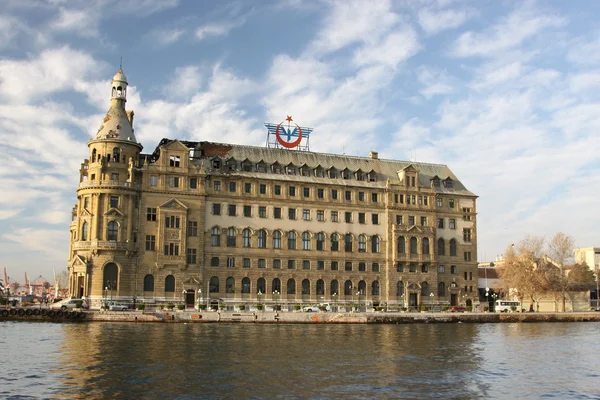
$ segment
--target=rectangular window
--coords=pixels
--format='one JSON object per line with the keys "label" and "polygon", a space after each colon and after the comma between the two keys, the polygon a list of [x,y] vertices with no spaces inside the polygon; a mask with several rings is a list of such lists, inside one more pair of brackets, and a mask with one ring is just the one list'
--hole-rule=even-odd
{"label": "rectangular window", "polygon": [[380,271],[379,267],[379,263],[373,263],[372,266],[372,272],[378,272]]}
{"label": "rectangular window", "polygon": [[448,203],[449,208],[454,208],[455,204],[455,200],[454,199],[450,199],[449,198]]}
{"label": "rectangular window", "polygon": [[397,272],[404,272],[404,264],[400,262],[399,262],[396,264]]}
{"label": "rectangular window", "polygon": [[274,188],[274,194],[277,195],[281,195],[281,186],[279,185],[275,185]]}
{"label": "rectangular window", "polygon": [[274,218],[277,219],[281,219],[282,217],[281,212],[281,208],[277,207],[274,207],[273,212],[274,210]]}
{"label": "rectangular window", "polygon": [[359,262],[358,267],[358,271],[361,272],[365,272],[366,270],[366,263],[362,262]]}
{"label": "rectangular window", "polygon": [[365,213],[363,213],[359,212],[358,217],[358,222],[361,224],[365,224]]}
{"label": "rectangular window", "polygon": [[235,258],[233,257],[228,257],[227,260],[227,267],[230,268],[234,268],[235,266]]}
{"label": "rectangular window", "polygon": [[438,208],[442,208],[443,206],[443,199],[441,198],[437,198],[437,206]]}
{"label": "rectangular window", "polygon": [[310,270],[310,261],[308,260],[303,260],[303,270]]}
{"label": "rectangular window", "polygon": [[189,181],[189,188],[192,189],[196,189],[197,187],[197,178],[190,178]]}
{"label": "rectangular window", "polygon": [[229,192],[236,192],[237,187],[236,186],[236,182],[229,182]]}
{"label": "rectangular window", "polygon": [[244,205],[243,208],[244,217],[251,217],[252,215],[252,211],[251,213],[252,207],[253,206],[248,205]]}
{"label": "rectangular window", "polygon": [[404,195],[402,194],[400,194],[400,203],[403,204],[404,202]]}
{"label": "rectangular window", "polygon": [[463,208],[463,214],[464,212],[463,219],[463,220],[468,221],[472,220],[471,219],[471,214],[470,216],[471,210],[471,208]]}
{"label": "rectangular window", "polygon": [[118,181],[119,179],[119,174],[117,173],[111,173],[111,180],[114,181]]}
{"label": "rectangular window", "polygon": [[88,209],[89,207],[89,197],[84,197],[84,202],[83,207],[84,209]]}
{"label": "rectangular window", "polygon": [[309,197],[310,195],[310,188],[305,187],[304,189],[303,187],[303,196],[305,197]]}
{"label": "rectangular window", "polygon": [[198,222],[196,221],[188,221],[187,234],[187,236],[197,236],[198,234]]}
{"label": "rectangular window", "polygon": [[242,268],[250,268],[251,264],[251,262],[249,258],[243,258]]}
{"label": "rectangular window", "polygon": [[291,197],[295,197],[296,195],[296,187],[294,186],[290,186],[288,189],[289,196]]}
{"label": "rectangular window", "polygon": [[332,261],[331,264],[331,270],[333,271],[337,271],[338,269],[338,262],[336,261]]}
{"label": "rectangular window", "polygon": [[402,215],[397,215],[396,218],[396,224],[401,225],[402,225],[403,219]]}
{"label": "rectangular window", "polygon": [[146,240],[145,247],[146,251],[155,251],[156,247],[156,236],[152,235],[146,235]]}
{"label": "rectangular window", "polygon": [[437,226],[439,229],[443,229],[444,227],[444,219],[442,218],[438,218],[438,222]]}
{"label": "rectangular window", "polygon": [[422,205],[422,196],[418,196],[418,204],[421,205]]}
{"label": "rectangular window", "polygon": [[469,228],[464,228],[463,231],[463,241],[466,242],[471,242],[472,240],[472,230]]}
{"label": "rectangular window", "polygon": [[151,176],[150,177],[150,186],[157,186],[158,182],[158,176],[154,175],[153,175]]}
{"label": "rectangular window", "polygon": [[346,262],[345,265],[345,271],[352,271],[353,268],[352,263],[353,262]]}
{"label": "rectangular window", "polygon": [[414,195],[412,195],[412,204],[415,205],[416,205],[416,196]]}
{"label": "rectangular window", "polygon": [[377,203],[378,201],[378,194],[376,193],[372,193],[372,201],[373,203]]}
{"label": "rectangular window", "polygon": [[287,268],[290,269],[295,269],[296,265],[295,267],[295,260],[288,260],[288,264]]}
{"label": "rectangular window", "polygon": [[374,225],[378,225],[379,223],[378,214],[374,213],[372,215],[372,224]]}
{"label": "rectangular window", "polygon": [[451,274],[457,274],[457,267],[455,266],[451,266]]}
{"label": "rectangular window", "polygon": [[197,262],[197,250],[195,249],[189,249],[188,247],[187,251],[187,255],[186,260],[187,264],[196,264]]}
{"label": "rectangular window", "polygon": [[324,210],[317,210],[317,221],[322,221],[320,222],[324,221]]}
{"label": "rectangular window", "polygon": [[165,220],[165,227],[168,228],[176,228],[176,229],[180,228],[180,217],[172,216],[167,216]]}
{"label": "rectangular window", "polygon": [[413,273],[417,271],[417,265],[413,263],[412,262],[409,266],[409,272],[413,272]]}
{"label": "rectangular window", "polygon": [[426,264],[422,264],[421,268],[421,272],[423,273],[427,273],[428,271],[428,265]]}
{"label": "rectangular window", "polygon": [[324,190],[322,189],[317,189],[317,198],[319,199],[323,199],[324,197]]}
{"label": "rectangular window", "polygon": [[452,229],[456,229],[456,220],[454,219],[449,219],[449,228]]}
{"label": "rectangular window", "polygon": [[421,226],[427,226],[427,217],[425,216],[421,216]]}
{"label": "rectangular window", "polygon": [[364,201],[365,197],[365,193],[361,191],[359,192],[358,193],[358,201]]}
{"label": "rectangular window", "polygon": [[119,204],[119,196],[110,196],[110,202],[109,200],[110,206],[110,208],[118,208]]}
{"label": "rectangular window", "polygon": [[215,192],[219,192],[221,189],[221,182],[219,181],[214,181],[213,186]]}
{"label": "rectangular window", "polygon": [[262,269],[266,268],[266,263],[265,259],[258,259],[258,268],[264,268]]}
{"label": "rectangular window", "polygon": [[397,203],[399,202],[399,196],[398,194],[394,194],[394,202]]}
{"label": "rectangular window", "polygon": [[292,208],[289,208],[288,211],[288,219],[293,220],[297,219],[296,218],[296,209]]}
{"label": "rectangular window", "polygon": [[424,205],[427,206],[428,204],[428,196],[424,196]]}
{"label": "rectangular window", "polygon": [[170,156],[169,158],[170,162],[170,166],[173,167],[180,167],[180,156]]}
{"label": "rectangular window", "polygon": [[259,206],[259,217],[261,218],[265,218],[267,217],[267,213],[266,208],[265,206]]}
{"label": "rectangular window", "polygon": [[317,261],[317,270],[324,270],[325,262],[323,261]]}
{"label": "rectangular window", "polygon": [[415,224],[415,217],[413,216],[409,216],[408,219],[408,225],[410,226],[414,226]]}
{"label": "rectangular window", "polygon": [[331,218],[332,222],[338,222],[338,212],[336,211],[331,211]]}
{"label": "rectangular window", "polygon": [[351,201],[351,191],[345,191],[345,200],[347,201]]}
{"label": "rectangular window", "polygon": [[169,177],[168,180],[168,186],[174,188],[178,188],[179,186],[179,177]]}
{"label": "rectangular window", "polygon": [[219,257],[212,257],[211,260],[210,265],[213,267],[218,267],[219,265]]}
{"label": "rectangular window", "polygon": [[171,243],[169,244],[165,244],[164,249],[164,255],[167,256],[178,256],[179,254],[179,245],[177,244]]}
{"label": "rectangular window", "polygon": [[334,189],[332,189],[331,192],[331,199],[333,200],[337,200],[338,198],[338,191]]}
{"label": "rectangular window", "polygon": [[351,223],[352,221],[352,213],[350,212],[345,212],[345,222],[347,223]]}
{"label": "rectangular window", "polygon": [[228,206],[228,215],[231,216],[236,216],[236,206],[235,204],[231,204],[229,205]]}
{"label": "rectangular window", "polygon": [[413,177],[415,176],[411,177],[411,186],[415,187],[416,186],[415,181],[415,177]]}
{"label": "rectangular window", "polygon": [[221,215],[221,204],[219,203],[214,203],[213,206],[213,215]]}
{"label": "rectangular window", "polygon": [[303,220],[308,221],[310,221],[310,210],[308,209],[303,209]]}
{"label": "rectangular window", "polygon": [[266,184],[260,184],[259,187],[259,194],[264,194],[262,195],[266,194]]}
{"label": "rectangular window", "polygon": [[473,279],[472,274],[472,272],[469,272],[469,280],[472,280]]}
{"label": "rectangular window", "polygon": [[251,183],[244,183],[244,192],[247,193],[251,193],[252,186]]}
{"label": "rectangular window", "polygon": [[273,269],[280,269],[281,267],[281,260],[277,259],[274,259],[273,262]]}
{"label": "rectangular window", "polygon": [[471,261],[471,252],[464,252],[464,261]]}
{"label": "rectangular window", "polygon": [[438,268],[438,273],[445,273],[445,266],[441,265]]}
{"label": "rectangular window", "polygon": [[155,208],[147,208],[147,221],[156,221],[157,219],[157,209]]}

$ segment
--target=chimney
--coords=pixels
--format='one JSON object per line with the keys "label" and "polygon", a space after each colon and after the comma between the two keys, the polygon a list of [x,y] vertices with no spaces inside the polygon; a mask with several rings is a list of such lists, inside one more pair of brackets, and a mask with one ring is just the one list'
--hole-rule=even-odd
{"label": "chimney", "polygon": [[374,151],[370,151],[369,154],[369,158],[374,159],[378,159],[378,152]]}

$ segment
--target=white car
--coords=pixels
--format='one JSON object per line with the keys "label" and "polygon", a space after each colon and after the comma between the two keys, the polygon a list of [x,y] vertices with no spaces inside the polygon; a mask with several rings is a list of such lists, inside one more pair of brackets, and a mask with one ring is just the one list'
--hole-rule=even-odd
{"label": "white car", "polygon": [[119,303],[113,302],[108,303],[108,305],[109,311],[125,311],[129,310],[129,306],[126,304]]}
{"label": "white car", "polygon": [[89,308],[89,305],[86,300],[77,298],[71,298],[73,299],[68,299],[62,300],[56,303],[51,304],[50,307],[52,309],[59,309],[63,311],[70,310],[76,308],[78,304],[78,303],[82,302],[80,308],[87,309]]}
{"label": "white car", "polygon": [[319,310],[318,306],[307,306],[302,309],[305,312],[318,312]]}

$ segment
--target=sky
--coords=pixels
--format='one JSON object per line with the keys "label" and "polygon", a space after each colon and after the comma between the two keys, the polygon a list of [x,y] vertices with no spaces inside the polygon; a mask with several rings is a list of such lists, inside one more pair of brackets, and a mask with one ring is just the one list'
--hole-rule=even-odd
{"label": "sky", "polygon": [[599,246],[600,136],[595,130],[600,128],[600,2],[529,1],[377,0],[366,1],[286,0],[200,1],[172,0],[3,0],[0,10],[0,263],[12,278],[22,282],[25,271],[32,280],[40,274],[52,282],[52,272],[67,268],[70,215],[75,204],[80,165],[88,155],[87,141],[95,135],[109,106],[110,80],[122,63],[129,82],[127,109],[135,110],[134,132],[149,154],[163,137],[265,146],[265,122],[279,123],[290,114],[299,125],[312,127],[310,150],[362,156],[375,149],[381,158],[447,164],[471,192],[477,194],[479,261],[490,261],[527,234],[551,237],[559,230],[575,237],[577,247]]}

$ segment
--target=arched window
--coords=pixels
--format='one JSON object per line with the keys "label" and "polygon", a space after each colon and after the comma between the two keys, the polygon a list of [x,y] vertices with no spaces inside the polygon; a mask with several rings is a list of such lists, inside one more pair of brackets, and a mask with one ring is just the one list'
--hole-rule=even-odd
{"label": "arched window", "polygon": [[406,252],[406,248],[405,239],[403,236],[399,236],[397,242],[397,250],[399,254],[405,254]]}
{"label": "arched window", "polygon": [[175,292],[175,279],[173,275],[168,275],[165,279],[165,292],[171,292],[169,293]]}
{"label": "arched window", "polygon": [[113,147],[113,154],[112,161],[116,163],[120,162],[120,148],[115,147],[114,149]]}
{"label": "arched window", "polygon": [[345,251],[348,252],[352,252],[352,249],[353,239],[351,234],[346,234],[345,237]]}
{"label": "arched window", "polygon": [[215,276],[214,276],[210,278],[209,285],[209,292],[212,293],[219,293],[220,289],[219,288],[219,278]]}
{"label": "arched window", "polygon": [[266,231],[261,229],[261,230],[258,231],[257,236],[257,247],[260,248],[266,248]]}
{"label": "arched window", "polygon": [[221,246],[220,245],[220,229],[216,227],[213,227],[211,230],[211,245],[217,247]]}
{"label": "arched window", "polygon": [[287,282],[287,294],[290,295],[295,295],[296,293],[295,280],[293,279],[289,279]]}
{"label": "arched window", "polygon": [[323,280],[322,279],[318,279],[316,283],[316,294],[319,295],[324,295],[324,289],[325,285]]}
{"label": "arched window", "polygon": [[259,278],[257,281],[257,293],[262,293],[262,294],[266,293],[266,282],[264,278]]}
{"label": "arched window", "polygon": [[366,295],[366,283],[364,280],[360,280],[358,284],[358,291],[359,295]]}
{"label": "arched window", "polygon": [[236,247],[236,232],[234,228],[229,228],[227,231],[227,247]]}
{"label": "arched window", "polygon": [[153,292],[154,290],[154,279],[153,275],[149,274],[146,274],[144,278],[144,292]]}
{"label": "arched window", "polygon": [[445,296],[445,284],[444,282],[440,282],[438,285],[438,296],[440,297]]}
{"label": "arched window", "polygon": [[331,236],[331,251],[339,251],[339,244],[338,239],[339,241],[339,236],[335,233],[334,232]]}
{"label": "arched window", "polygon": [[84,221],[81,228],[81,241],[87,241],[88,239],[88,223],[85,221]]}
{"label": "arched window", "polygon": [[339,284],[337,280],[332,280],[330,284],[330,292],[332,296],[334,295],[339,296]]}
{"label": "arched window", "polygon": [[118,239],[118,223],[115,221],[111,221],[108,223],[107,230],[107,240],[110,241],[117,241]]}
{"label": "arched window", "polygon": [[411,237],[410,240],[410,253],[413,254],[417,254],[417,249],[418,245],[417,238],[415,237]]}
{"label": "arched window", "polygon": [[457,254],[457,248],[456,241],[455,239],[451,239],[449,244],[450,246],[450,256],[456,256]]}
{"label": "arched window", "polygon": [[350,296],[352,295],[353,287],[352,281],[348,280],[344,282],[344,295],[346,296]]}
{"label": "arched window", "polygon": [[397,296],[400,297],[404,295],[404,285],[403,281],[398,281],[397,284]]}
{"label": "arched window", "polygon": [[366,252],[366,236],[362,234],[358,236],[358,251],[361,252]]}
{"label": "arched window", "polygon": [[272,286],[273,292],[277,291],[280,295],[282,293],[281,290],[281,282],[279,278],[274,278],[272,281]]}
{"label": "arched window", "polygon": [[438,238],[437,245],[438,255],[442,255],[441,256],[445,255],[445,243],[443,239],[441,237],[439,240]]}
{"label": "arched window", "polygon": [[228,277],[226,280],[226,293],[232,294],[230,293],[235,293],[235,279],[232,277]]}
{"label": "arched window", "polygon": [[372,250],[371,248],[372,253],[379,253],[379,237],[375,235],[371,237],[371,244]]}
{"label": "arched window", "polygon": [[308,279],[304,279],[302,282],[302,294],[305,295],[309,295],[310,293],[310,282]]}
{"label": "arched window", "polygon": [[92,154],[92,162],[96,162],[97,150],[95,149],[93,149]]}
{"label": "arched window", "polygon": [[246,228],[247,229],[244,229],[242,233],[243,243],[243,247],[247,248],[251,247],[251,233],[250,229]]}
{"label": "arched window", "polygon": [[249,278],[248,277],[244,277],[242,280],[242,294],[249,294],[251,289],[251,283]]}
{"label": "arched window", "polygon": [[430,253],[429,239],[428,238],[424,238],[422,241],[422,254],[424,254],[426,255]]}
{"label": "arched window", "polygon": [[273,248],[276,249],[280,249],[281,247],[281,231],[276,230],[276,231],[273,232]]}
{"label": "arched window", "polygon": [[308,232],[303,232],[302,235],[302,250],[310,250],[310,233]]}
{"label": "arched window", "polygon": [[292,231],[288,232],[288,249],[293,250],[297,249],[296,248],[296,232]]}
{"label": "arched window", "polygon": [[118,268],[116,264],[112,263],[109,263],[105,265],[103,272],[103,288],[106,290],[117,290],[118,274]]}
{"label": "arched window", "polygon": [[373,281],[372,286],[372,296],[379,296],[380,294],[380,289],[379,282],[377,281]]}
{"label": "arched window", "polygon": [[426,282],[422,282],[421,287],[421,295],[424,296],[429,296],[429,284]]}
{"label": "arched window", "polygon": [[325,235],[321,232],[319,233],[318,233],[316,238],[317,242],[316,244],[317,246],[317,251],[323,251],[324,249],[325,239]]}

